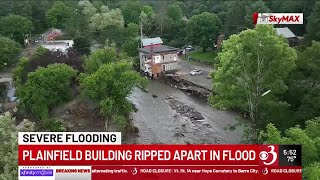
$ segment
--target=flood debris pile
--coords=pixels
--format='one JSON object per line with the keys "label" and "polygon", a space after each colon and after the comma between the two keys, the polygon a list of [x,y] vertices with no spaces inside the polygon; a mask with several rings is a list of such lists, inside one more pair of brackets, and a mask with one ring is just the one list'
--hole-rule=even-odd
{"label": "flood debris pile", "polygon": [[207,99],[210,95],[212,93],[211,90],[210,90],[198,85],[186,80],[185,80],[178,76],[169,76],[171,77],[166,77],[162,79],[162,82],[182,91],[186,92],[190,95],[194,95],[199,97],[202,98]]}
{"label": "flood debris pile", "polygon": [[172,98],[172,97],[168,97],[165,99],[169,99],[169,101],[170,105],[173,110],[177,110],[175,111],[183,116],[190,118],[192,120],[203,120],[204,118],[201,114],[201,113],[196,110],[196,109],[189,106],[179,101]]}
{"label": "flood debris pile", "polygon": [[67,109],[66,112],[67,114],[71,113],[75,116],[79,118],[84,118],[89,116],[92,115],[92,111],[91,113],[89,107],[88,109],[88,104],[84,103],[80,103],[78,107]]}

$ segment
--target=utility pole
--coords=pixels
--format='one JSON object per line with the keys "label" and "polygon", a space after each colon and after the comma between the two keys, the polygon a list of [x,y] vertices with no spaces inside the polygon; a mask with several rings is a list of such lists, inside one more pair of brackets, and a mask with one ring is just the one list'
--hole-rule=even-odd
{"label": "utility pole", "polygon": [[142,31],[143,25],[141,23],[140,28],[140,35],[141,37],[140,38],[141,42],[141,46],[139,47],[143,48],[142,40],[143,36],[143,29]]}
{"label": "utility pole", "polygon": [[24,33],[22,35],[24,43],[25,49],[26,47],[26,41]]}

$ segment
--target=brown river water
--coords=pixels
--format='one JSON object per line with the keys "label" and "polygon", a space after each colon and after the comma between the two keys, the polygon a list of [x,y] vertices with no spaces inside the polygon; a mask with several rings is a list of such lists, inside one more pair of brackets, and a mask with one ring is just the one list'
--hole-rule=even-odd
{"label": "brown river water", "polygon": [[[196,97],[191,96],[173,87],[163,84],[158,81],[150,81],[148,87],[149,92],[147,93],[136,87],[128,99],[133,102],[138,110],[134,115],[133,125],[139,129],[139,135],[136,140],[136,143],[141,144],[232,144],[241,143],[241,137],[243,133],[243,125],[239,125],[234,128],[229,128],[240,123],[236,119],[237,113],[226,111],[222,111],[214,110],[212,106],[201,100]],[[178,113],[171,108],[169,100],[165,98],[169,96],[173,97],[176,100],[200,112],[204,119],[198,120],[193,120]],[[152,96],[154,93],[157,97],[156,98]]]}

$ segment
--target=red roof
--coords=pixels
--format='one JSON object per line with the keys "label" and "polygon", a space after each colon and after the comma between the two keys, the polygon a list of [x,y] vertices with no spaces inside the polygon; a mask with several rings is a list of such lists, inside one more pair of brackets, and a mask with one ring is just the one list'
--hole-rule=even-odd
{"label": "red roof", "polygon": [[62,34],[63,33],[59,30],[55,29],[47,36],[47,41],[55,40],[55,38],[61,36]]}

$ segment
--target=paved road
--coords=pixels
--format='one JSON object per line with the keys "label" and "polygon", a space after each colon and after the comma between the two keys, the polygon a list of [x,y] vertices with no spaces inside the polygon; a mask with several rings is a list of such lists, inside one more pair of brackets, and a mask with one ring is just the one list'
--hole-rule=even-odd
{"label": "paved road", "polygon": [[[178,69],[183,72],[188,74],[181,77],[183,79],[194,83],[203,87],[207,89],[212,89],[212,79],[207,79],[209,72],[213,70],[213,67],[209,65],[206,65],[199,63],[196,62],[179,59],[178,60]],[[202,70],[204,74],[200,75],[196,75],[194,76],[190,75],[190,72],[196,68]]]}

